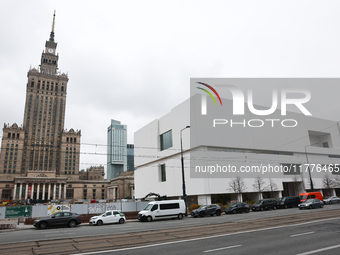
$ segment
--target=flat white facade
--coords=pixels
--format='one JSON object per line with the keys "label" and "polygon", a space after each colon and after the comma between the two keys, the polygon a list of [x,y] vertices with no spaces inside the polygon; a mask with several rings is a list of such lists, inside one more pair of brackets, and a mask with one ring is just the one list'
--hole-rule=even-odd
{"label": "flat white facade", "polygon": [[[172,109],[170,113],[152,122],[135,132],[135,164],[137,168],[135,172],[135,198],[141,198],[151,192],[170,197],[182,197],[182,183],[180,145],[180,131],[188,125],[192,128],[182,131],[186,188],[189,203],[207,204],[213,202],[220,202],[221,197],[227,200],[257,200],[264,195],[277,198],[281,196],[296,195],[310,189],[309,175],[305,164],[309,163],[321,167],[340,164],[340,130],[338,122],[320,119],[296,113],[290,113],[290,118],[294,118],[299,124],[293,128],[277,127],[273,128],[269,125],[257,128],[247,126],[236,128],[231,128],[225,125],[216,126],[216,135],[207,134],[205,127],[194,122],[199,118],[200,112],[190,112],[190,99]],[[300,166],[300,173],[289,174],[279,173],[237,172],[220,176],[207,173],[199,178],[193,174],[194,168],[203,164],[202,157],[197,157],[196,151],[200,151],[201,155],[206,155],[205,163],[211,161],[213,166],[219,165],[232,166],[236,169],[267,166],[280,167],[286,164]],[[315,169],[311,172],[315,191],[321,191],[325,195],[334,195],[340,191],[338,186],[326,187],[324,183],[325,172]],[[171,130],[172,134],[172,147],[162,150],[160,144],[161,135]],[[237,176],[241,177],[245,186],[242,192],[243,197],[232,189],[230,183]],[[254,187],[255,179],[260,176],[264,184],[261,192]],[[338,178],[340,175],[327,172],[328,178],[333,179]],[[278,110],[270,117],[274,119],[282,118]],[[200,103],[200,97],[195,97],[191,103]],[[223,100],[223,105],[228,104],[232,107],[230,100]],[[215,116],[221,116],[222,112],[217,112]],[[248,120],[247,114],[241,118]],[[212,125],[208,120],[206,125]],[[165,164],[165,179],[163,173]]]}

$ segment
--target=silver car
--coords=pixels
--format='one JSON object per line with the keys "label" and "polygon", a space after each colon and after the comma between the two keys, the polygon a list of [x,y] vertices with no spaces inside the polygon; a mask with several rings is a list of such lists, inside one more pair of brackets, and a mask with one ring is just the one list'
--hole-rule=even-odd
{"label": "silver car", "polygon": [[298,207],[300,210],[305,209],[322,208],[323,208],[324,205],[323,202],[318,199],[309,199],[299,204]]}
{"label": "silver car", "polygon": [[330,196],[332,197],[327,197],[323,200],[325,204],[329,204],[340,203],[340,198],[335,196]]}

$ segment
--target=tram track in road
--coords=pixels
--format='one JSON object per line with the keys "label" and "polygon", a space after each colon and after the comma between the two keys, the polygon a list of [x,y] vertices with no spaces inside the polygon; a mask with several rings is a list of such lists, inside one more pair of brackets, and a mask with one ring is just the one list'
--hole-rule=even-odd
{"label": "tram track in road", "polygon": [[306,214],[300,214],[280,216],[233,222],[225,222],[216,224],[212,223],[207,225],[184,225],[173,228],[172,227],[161,229],[149,229],[137,232],[133,232],[129,229],[125,229],[130,232],[106,235],[100,235],[94,236],[61,238],[50,240],[33,241],[18,243],[6,244],[6,254],[14,254],[19,252],[21,254],[72,254],[97,251],[119,249],[145,245],[149,245],[182,240],[232,234],[244,231],[258,231],[262,229],[277,228],[312,222],[326,221],[332,219],[339,218],[340,214],[340,209],[326,211],[322,210],[317,211]]}

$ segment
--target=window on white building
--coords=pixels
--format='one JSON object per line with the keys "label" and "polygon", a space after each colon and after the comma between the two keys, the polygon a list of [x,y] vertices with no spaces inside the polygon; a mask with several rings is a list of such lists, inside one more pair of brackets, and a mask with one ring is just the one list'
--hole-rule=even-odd
{"label": "window on white building", "polygon": [[160,165],[160,172],[159,170],[160,174],[160,178],[159,178],[161,182],[165,182],[166,180],[166,169],[165,164],[161,164],[163,165]]}
{"label": "window on white building", "polygon": [[160,135],[160,147],[161,151],[169,148],[173,146],[172,139],[172,130],[171,130],[167,131],[167,132]]}

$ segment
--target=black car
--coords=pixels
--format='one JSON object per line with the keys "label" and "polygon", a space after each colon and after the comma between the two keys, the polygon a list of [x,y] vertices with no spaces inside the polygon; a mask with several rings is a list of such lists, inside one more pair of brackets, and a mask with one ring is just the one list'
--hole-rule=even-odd
{"label": "black car", "polygon": [[222,212],[220,205],[216,204],[212,204],[210,205],[204,205],[196,209],[191,212],[191,216],[196,217],[201,216],[199,217],[204,217],[205,215],[209,215],[214,216],[212,215],[216,214],[216,216],[220,216]]}
{"label": "black car", "polygon": [[259,200],[254,204],[252,205],[251,210],[254,211],[262,211],[272,209],[276,210],[277,206],[276,204],[276,200],[272,198],[267,198],[269,199],[263,199]]}
{"label": "black car", "polygon": [[57,226],[65,226],[74,227],[79,224],[81,224],[81,217],[77,213],[67,212],[59,212],[50,216],[50,217],[38,219],[34,221],[34,226],[41,229],[44,229],[48,227]]}
{"label": "black car", "polygon": [[232,204],[225,209],[225,213],[227,214],[234,213],[232,214],[240,213],[244,212],[249,213],[250,209],[248,204],[246,203],[234,203],[236,204]]}
{"label": "black car", "polygon": [[309,199],[299,204],[298,206],[300,210],[304,209],[323,208],[324,205],[323,202],[318,199]]}
{"label": "black car", "polygon": [[300,205],[300,200],[299,196],[290,196],[286,197],[282,197],[278,199],[277,204],[277,208],[285,208],[285,209],[289,207],[297,207],[299,203]]}

